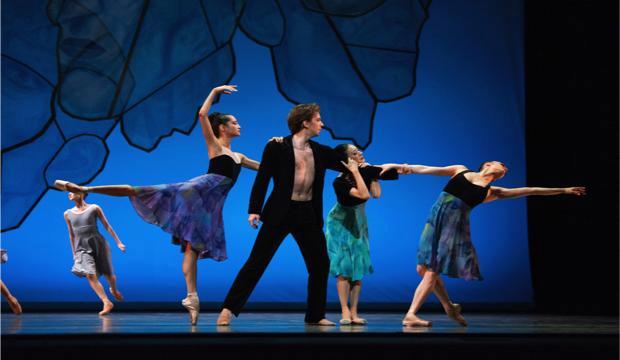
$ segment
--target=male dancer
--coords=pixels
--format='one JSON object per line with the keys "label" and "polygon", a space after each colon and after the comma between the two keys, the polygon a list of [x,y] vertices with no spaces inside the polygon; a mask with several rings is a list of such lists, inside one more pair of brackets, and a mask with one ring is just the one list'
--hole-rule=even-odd
{"label": "male dancer", "polygon": [[[331,326],[336,325],[325,318],[326,291],[329,271],[329,262],[323,230],[323,212],[322,197],[325,172],[327,168],[340,172],[348,172],[340,157],[333,149],[309,140],[318,135],[323,127],[319,106],[315,104],[302,104],[294,107],[289,113],[287,122],[292,135],[284,138],[282,142],[271,141],[265,147],[259,169],[253,186],[250,200],[248,221],[253,228],[257,228],[259,221],[263,222],[248,260],[238,274],[224,302],[217,325],[229,325],[233,314],[237,317],[281,243],[288,234],[292,234],[302,253],[308,273],[308,289],[305,322],[309,324]],[[263,203],[271,177],[275,180],[273,190],[263,209]]]}

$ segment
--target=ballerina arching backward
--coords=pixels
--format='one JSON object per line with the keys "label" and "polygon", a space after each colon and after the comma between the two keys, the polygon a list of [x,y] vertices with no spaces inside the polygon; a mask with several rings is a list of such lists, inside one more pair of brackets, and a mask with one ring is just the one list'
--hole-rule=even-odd
{"label": "ballerina arching backward", "polygon": [[480,204],[502,199],[510,199],[527,196],[568,194],[573,195],[585,195],[587,190],[583,187],[553,188],[532,187],[510,188],[491,186],[491,183],[504,177],[508,170],[502,162],[496,161],[483,162],[477,173],[461,165],[455,165],[443,167],[435,167],[420,165],[408,165],[403,168],[403,173],[448,176],[452,177],[439,196],[432,208],[421,236],[417,254],[417,271],[422,279],[415,291],[411,305],[403,321],[404,326],[431,326],[430,322],[418,318],[416,314],[427,297],[432,291],[436,295],[448,316],[464,326],[468,325],[461,313],[461,306],[451,302],[440,275],[444,275],[472,280],[482,280],[477,257],[470,235],[469,216],[472,208]]}
{"label": "ballerina arching backward", "polygon": [[210,159],[208,173],[184,182],[151,186],[138,186],[122,185],[83,187],[69,182],[57,180],[55,186],[63,190],[129,197],[137,213],[146,221],[173,235],[173,242],[180,245],[184,255],[182,267],[187,287],[187,296],[181,303],[189,312],[192,325],[197,323],[199,312],[199,300],[196,287],[197,259],[210,258],[220,262],[227,259],[222,214],[222,210],[226,196],[236,181],[241,166],[257,170],[260,164],[240,153],[231,151],[231,143],[234,138],[240,136],[240,126],[235,116],[218,113],[209,114],[210,107],[218,94],[230,94],[237,91],[236,85],[224,85],[212,89],[199,111],[199,119]]}

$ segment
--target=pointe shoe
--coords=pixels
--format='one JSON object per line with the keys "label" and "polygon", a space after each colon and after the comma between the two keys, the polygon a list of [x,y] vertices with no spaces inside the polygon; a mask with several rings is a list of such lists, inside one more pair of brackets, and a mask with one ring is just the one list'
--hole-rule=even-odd
{"label": "pointe shoe", "polygon": [[60,190],[78,193],[80,192],[84,193],[87,192],[85,187],[80,186],[70,182],[62,180],[55,180],[54,183],[54,187]]}
{"label": "pointe shoe", "polygon": [[188,310],[191,324],[193,326],[197,324],[200,309],[200,305],[198,297],[194,296],[190,296],[192,297],[187,297],[182,300],[182,305]]}
{"label": "pointe shoe", "polygon": [[117,301],[123,301],[124,299],[124,298],[121,292],[117,290],[115,291],[110,287],[109,289],[110,293],[114,296]]}
{"label": "pointe shoe", "polygon": [[460,325],[465,327],[467,326],[467,322],[461,313],[461,305],[459,304],[453,304],[455,303],[451,304],[451,308],[447,313],[448,317],[454,320],[460,324]]}
{"label": "pointe shoe", "polygon": [[403,319],[402,324],[403,326],[410,327],[431,327],[433,322],[429,321],[423,320],[419,318],[416,316],[412,317],[414,318],[407,318]]}
{"label": "pointe shoe", "polygon": [[353,322],[349,319],[342,318],[344,319],[340,319],[339,322],[340,325],[351,325],[352,323]]}
{"label": "pointe shoe", "polygon": [[103,310],[98,313],[101,316],[106,315],[110,313],[114,306],[114,304],[110,301],[106,301],[108,302],[104,302],[104,305]]}

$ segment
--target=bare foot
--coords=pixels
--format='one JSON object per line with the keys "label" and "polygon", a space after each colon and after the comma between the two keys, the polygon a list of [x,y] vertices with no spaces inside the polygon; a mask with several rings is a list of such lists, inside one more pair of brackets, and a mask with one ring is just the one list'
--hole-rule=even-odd
{"label": "bare foot", "polygon": [[407,315],[403,320],[402,324],[404,325],[402,326],[413,327],[428,327],[432,326],[432,322],[421,319],[418,317],[414,315]]}
{"label": "bare foot", "polygon": [[99,312],[99,315],[103,316],[104,315],[108,315],[106,314],[110,313],[114,306],[114,305],[111,301],[107,300],[109,301],[104,301],[104,305],[103,310]]}
{"label": "bare foot", "polygon": [[110,286],[109,290],[110,292],[114,297],[115,299],[119,301],[123,301],[124,299],[122,293],[116,289],[112,289]]}
{"label": "bare foot", "polygon": [[333,326],[337,325],[335,323],[328,320],[324,318],[315,323],[307,323],[307,325],[324,326]]}
{"label": "bare foot", "polygon": [[217,320],[216,321],[216,325],[219,326],[229,326],[231,322],[232,318],[232,314],[233,315],[231,311],[227,309],[223,309],[220,314]]}
{"label": "bare foot", "polygon": [[22,310],[21,306],[17,300],[16,298],[11,296],[12,297],[7,298],[7,303],[8,301],[9,306],[13,312],[13,313],[17,315],[21,315],[22,314]]}
{"label": "bare foot", "polygon": [[449,318],[453,319],[457,322],[462,326],[466,327],[467,326],[467,322],[461,313],[461,305],[457,304],[451,304],[451,309],[450,309],[446,312]]}

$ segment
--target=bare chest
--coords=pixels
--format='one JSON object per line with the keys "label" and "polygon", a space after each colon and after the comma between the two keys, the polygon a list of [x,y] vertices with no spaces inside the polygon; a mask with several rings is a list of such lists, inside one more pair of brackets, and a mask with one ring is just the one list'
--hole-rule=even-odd
{"label": "bare chest", "polygon": [[300,171],[302,172],[313,171],[314,169],[314,159],[312,150],[309,146],[307,149],[301,150],[295,149],[294,151],[295,163],[295,167],[296,173]]}

